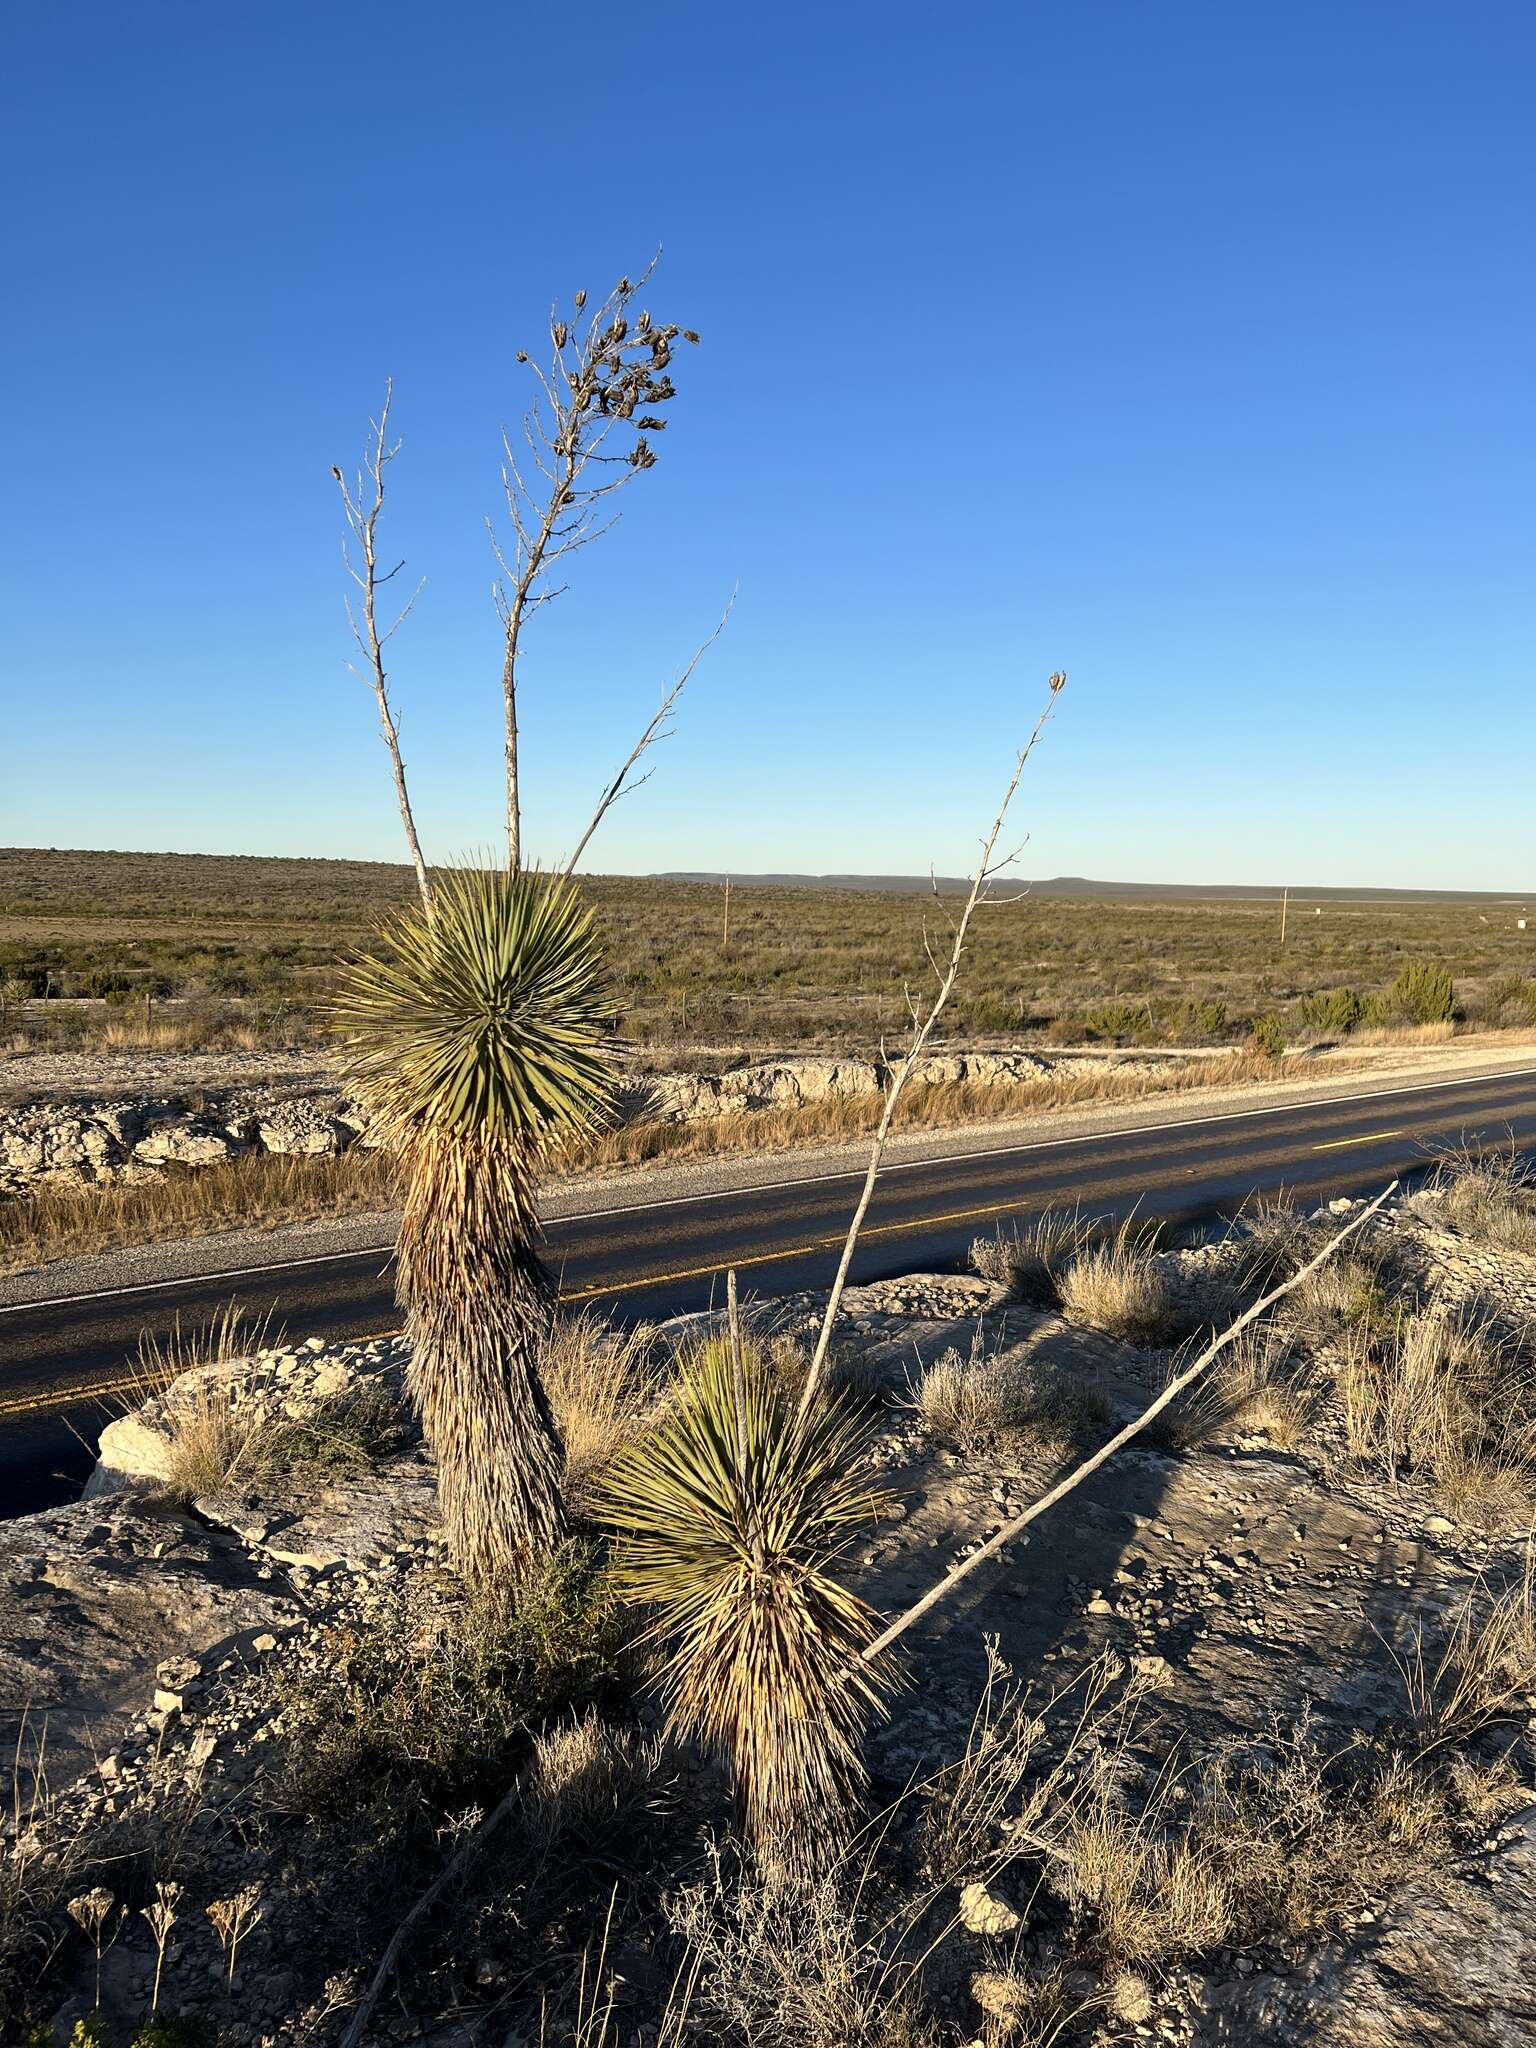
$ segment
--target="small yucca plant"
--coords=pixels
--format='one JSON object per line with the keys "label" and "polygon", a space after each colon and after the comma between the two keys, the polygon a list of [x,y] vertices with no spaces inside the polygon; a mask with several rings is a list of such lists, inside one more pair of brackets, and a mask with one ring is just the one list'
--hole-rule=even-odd
{"label": "small yucca plant", "polygon": [[870,1608],[830,1573],[857,1528],[877,1516],[881,1498],[857,1474],[868,1426],[839,1406],[816,1409],[802,1420],[751,1344],[738,1359],[723,1339],[709,1344],[688,1366],[667,1419],[619,1456],[599,1488],[600,1512],[615,1535],[615,1571],[621,1592],[656,1611],[653,1637],[664,1647],[670,1730],[696,1737],[731,1763],[747,1834],[766,1864],[803,1869],[841,1833],[864,1785],[859,1738],[892,1689],[892,1676],[858,1661],[879,1626]]}
{"label": "small yucca plant", "polygon": [[611,1100],[610,1007],[593,923],[569,884],[534,874],[459,869],[437,880],[430,909],[413,907],[385,927],[374,950],[344,971],[337,1009],[352,1081],[376,1130],[406,1163],[408,1186],[397,1252],[397,1289],[411,1343],[410,1388],[438,1457],[440,1502],[450,1542],[467,1576],[482,1583],[519,1569],[563,1534],[561,1445],[535,1362],[553,1291],[538,1255],[534,1173],[548,1144],[599,1127]]}

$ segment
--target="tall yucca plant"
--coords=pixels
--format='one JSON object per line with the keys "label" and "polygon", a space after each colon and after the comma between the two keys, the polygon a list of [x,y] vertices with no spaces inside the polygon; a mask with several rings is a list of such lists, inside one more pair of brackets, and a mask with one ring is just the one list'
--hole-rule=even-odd
{"label": "tall yucca plant", "polygon": [[879,1627],[871,1610],[830,1573],[855,1531],[877,1515],[880,1497],[856,1474],[868,1427],[835,1405],[801,1418],[749,1345],[741,1359],[724,1340],[711,1344],[688,1366],[668,1419],[618,1457],[599,1490],[599,1511],[615,1536],[615,1575],[629,1597],[656,1610],[653,1637],[665,1648],[670,1728],[697,1737],[731,1762],[747,1834],[768,1864],[804,1868],[842,1830],[864,1784],[859,1738],[892,1689],[889,1675],[858,1661]]}
{"label": "tall yucca plant", "polygon": [[440,875],[428,906],[405,911],[384,928],[374,949],[344,970],[337,1012],[352,1079],[374,1127],[406,1166],[407,1190],[397,1252],[397,1290],[411,1344],[410,1388],[438,1457],[440,1505],[450,1542],[466,1576],[483,1584],[515,1571],[563,1534],[561,1442],[537,1372],[536,1353],[553,1294],[540,1258],[533,1178],[540,1155],[551,1141],[598,1127],[611,1101],[613,1074],[608,1048],[612,1019],[593,922],[569,883],[534,874],[464,869]]}

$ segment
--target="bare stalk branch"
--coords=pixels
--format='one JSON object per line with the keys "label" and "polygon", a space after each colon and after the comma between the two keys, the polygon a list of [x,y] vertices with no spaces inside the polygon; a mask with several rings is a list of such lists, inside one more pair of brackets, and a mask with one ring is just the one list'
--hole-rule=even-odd
{"label": "bare stalk branch", "polygon": [[651,745],[669,735],[671,712],[703,656],[724,631],[738,593],[734,590],[716,627],[694,653],[682,673],[664,695],[659,706],[623,765],[602,794],[594,814],[564,868],[566,876],[573,874],[588,844],[611,806],[621,797],[639,786],[648,776],[629,783],[631,772]]}
{"label": "bare stalk branch", "polygon": [[980,854],[965,904],[953,928],[953,943],[947,967],[940,973],[938,990],[925,1016],[920,1016],[909,991],[912,1030],[906,1053],[889,1076],[881,1118],[873,1138],[866,1177],[844,1244],[797,1412],[803,1420],[815,1401],[824,1378],[831,1337],[860,1233],[871,1201],[899,1099],[948,1002],[958,976],[970,920],[985,895],[990,878],[1006,863],[994,863],[993,856],[1005,819],[1026,764],[1054,710],[1056,699],[1066,680],[1065,673],[1058,672],[1049,677],[1049,698],[1015,763],[1013,773]]}
{"label": "bare stalk branch", "polygon": [[332,465],[332,474],[340,490],[348,527],[360,550],[363,568],[355,568],[347,542],[343,542],[343,560],[348,574],[361,592],[361,618],[349,599],[346,612],[355,639],[367,665],[367,677],[376,699],[384,741],[389,751],[397,801],[423,907],[430,914],[432,902],[431,886],[414,818],[399,741],[398,723],[390,702],[383,649],[410,613],[423,585],[419,584],[391,624],[381,631],[377,611],[377,593],[404,567],[403,561],[381,574],[377,565],[377,530],[385,499],[387,467],[399,453],[400,442],[389,443],[388,428],[393,386],[390,378],[377,420],[370,421],[371,440],[364,458],[364,469],[373,489],[366,503],[362,471],[350,487],[340,466]]}
{"label": "bare stalk branch", "polygon": [[[612,521],[604,501],[657,460],[650,438],[668,425],[656,410],[676,396],[669,370],[676,341],[698,342],[698,334],[673,324],[659,325],[634,303],[654,271],[655,259],[637,279],[623,278],[582,328],[552,309],[549,328],[550,356],[542,367],[521,350],[517,360],[531,367],[539,391],[522,424],[543,488],[536,490],[513,456],[510,435],[503,434],[502,486],[515,543],[509,562],[492,535],[501,577],[494,591],[504,630],[502,685],[505,743],[507,868],[515,874],[521,865],[518,692],[523,630],[536,610],[561,592],[549,580],[557,562],[605,533]],[[635,759],[659,732],[679,683],[605,799],[597,816],[618,796]],[[632,435],[620,451],[607,445],[620,428]],[[585,310],[586,292],[574,294],[575,315]]]}
{"label": "bare stalk branch", "polygon": [[1346,1223],[1310,1261],[1255,1303],[1209,1344],[1188,1367],[1173,1377],[1148,1407],[1044,1494],[1008,1522],[980,1548],[953,1566],[946,1576],[892,1622],[862,1653],[861,1662],[870,1662],[885,1652],[916,1622],[947,1597],[969,1574],[994,1556],[1116,1454],[1187,1389],[1233,1341],[1239,1333],[1320,1267],[1381,1208],[1398,1186],[1395,1178],[1367,1208]]}

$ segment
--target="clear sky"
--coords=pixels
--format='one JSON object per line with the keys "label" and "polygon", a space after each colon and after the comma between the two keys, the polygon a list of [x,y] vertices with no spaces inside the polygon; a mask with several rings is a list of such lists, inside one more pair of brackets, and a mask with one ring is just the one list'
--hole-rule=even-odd
{"label": "clear sky", "polygon": [[497,434],[525,399],[514,349],[538,341],[553,294],[602,289],[665,244],[652,310],[698,328],[660,460],[528,642],[524,763],[532,849],[558,855],[670,676],[741,584],[734,620],[698,675],[655,779],[613,817],[589,864],[604,869],[962,870],[1053,666],[1072,680],[1024,791],[1025,870],[1145,879],[1524,887],[1534,871],[1536,10],[1519,0],[1011,0],[1011,4],[528,6],[35,2],[6,8],[0,51],[5,263],[0,842],[398,857],[399,831],[367,695],[347,672],[332,461],[352,461],[387,373],[398,390],[393,540],[428,586],[396,649],[395,680],[429,857],[488,846],[499,824],[499,639],[482,518],[495,507]]}

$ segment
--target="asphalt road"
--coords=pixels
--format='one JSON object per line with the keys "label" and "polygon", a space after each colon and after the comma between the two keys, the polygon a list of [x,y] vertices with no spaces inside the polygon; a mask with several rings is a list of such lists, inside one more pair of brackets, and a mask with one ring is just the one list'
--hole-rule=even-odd
{"label": "asphalt road", "polygon": [[[1252,1193],[1286,1190],[1303,1199],[1374,1190],[1395,1174],[1421,1172],[1434,1148],[1474,1134],[1511,1135],[1524,1150],[1536,1146],[1536,1070],[1519,1074],[1390,1089],[1312,1104],[1168,1121],[1118,1133],[1015,1145],[890,1166],[880,1180],[855,1263],[854,1279],[959,1266],[972,1239],[995,1224],[1062,1203],[1113,1218],[1130,1212],[1187,1223],[1234,1211]],[[16,1514],[72,1497],[92,1460],[95,1436],[129,1384],[141,1333],[196,1328],[233,1302],[282,1326],[289,1340],[359,1336],[392,1328],[396,1321],[388,1247],[248,1271],[0,1309],[0,1513]],[[760,1185],[599,1210],[549,1221],[547,1253],[566,1301],[595,1303],[623,1318],[654,1317],[708,1306],[733,1265],[747,1289],[770,1294],[829,1284],[862,1174],[854,1169],[775,1183],[769,1160]]]}

